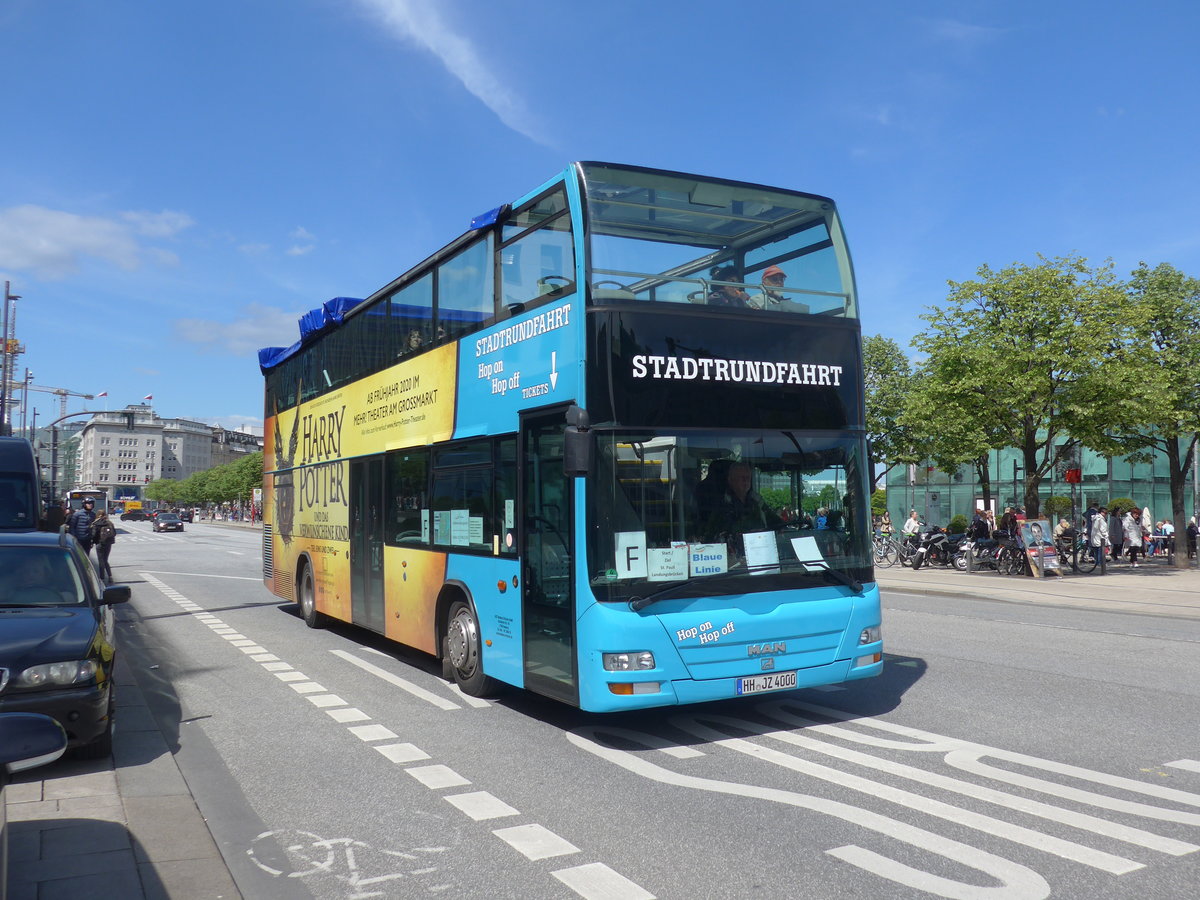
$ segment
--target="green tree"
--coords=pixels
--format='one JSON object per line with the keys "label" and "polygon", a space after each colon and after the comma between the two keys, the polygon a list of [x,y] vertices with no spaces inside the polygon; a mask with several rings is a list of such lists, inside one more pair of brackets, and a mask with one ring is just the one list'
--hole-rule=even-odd
{"label": "green tree", "polygon": [[[1095,450],[1115,456],[1124,456],[1131,462],[1148,462],[1158,454],[1167,461],[1171,499],[1171,515],[1177,534],[1185,533],[1188,484],[1200,441],[1200,298],[1200,282],[1166,263],[1150,268],[1144,261],[1132,274],[1124,304],[1110,311],[1108,328],[1112,338],[1104,366],[1108,376],[1122,387],[1119,397],[1107,403],[1103,417],[1080,416],[1073,429]],[[1189,564],[1185,554],[1176,554],[1176,565],[1184,569]]]}
{"label": "green tree", "polygon": [[1104,314],[1125,296],[1108,263],[1093,270],[1082,257],[1041,258],[1037,265],[1015,263],[999,272],[982,265],[975,280],[951,283],[947,303],[921,317],[930,324],[913,342],[925,356],[901,420],[910,428],[919,429],[939,467],[949,470],[962,463],[974,463],[978,471],[989,450],[1015,446],[1022,455],[1024,506],[1031,517],[1039,513],[1039,483],[1064,452],[1070,452],[1078,442],[1068,428],[1084,397],[1102,403],[1120,388],[1102,376],[1100,364],[1107,340]]}
{"label": "green tree", "polygon": [[900,421],[913,375],[911,363],[898,344],[893,340],[879,336],[868,336],[863,338],[863,356],[866,430],[872,449],[872,488],[876,487],[891,469],[898,465],[918,460],[910,432]]}
{"label": "green tree", "polygon": [[1056,495],[1048,497],[1045,503],[1045,515],[1052,521],[1057,518],[1069,516],[1072,510],[1072,501],[1070,497]]}
{"label": "green tree", "polygon": [[873,516],[882,516],[887,510],[886,490],[882,489],[877,489],[872,492],[871,499],[871,511]]}

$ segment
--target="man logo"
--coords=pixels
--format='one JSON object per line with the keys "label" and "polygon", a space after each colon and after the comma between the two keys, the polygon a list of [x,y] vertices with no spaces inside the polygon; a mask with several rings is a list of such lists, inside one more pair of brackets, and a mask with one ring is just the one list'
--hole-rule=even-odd
{"label": "man logo", "polygon": [[769,642],[761,644],[751,644],[747,646],[747,651],[749,656],[757,656],[767,654],[779,654],[786,653],[786,642]]}

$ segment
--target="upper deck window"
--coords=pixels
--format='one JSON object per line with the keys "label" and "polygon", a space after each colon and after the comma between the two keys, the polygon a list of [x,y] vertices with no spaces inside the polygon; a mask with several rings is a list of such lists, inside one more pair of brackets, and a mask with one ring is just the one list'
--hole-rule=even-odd
{"label": "upper deck window", "polygon": [[591,302],[650,301],[854,317],[857,313],[852,272],[834,205],[828,199],[756,186],[596,164],[583,164],[590,252]]}
{"label": "upper deck window", "polygon": [[560,296],[574,288],[575,263],[571,225],[565,191],[559,187],[516,210],[504,224],[501,235],[500,270],[502,301],[505,306],[528,303],[546,295]]}

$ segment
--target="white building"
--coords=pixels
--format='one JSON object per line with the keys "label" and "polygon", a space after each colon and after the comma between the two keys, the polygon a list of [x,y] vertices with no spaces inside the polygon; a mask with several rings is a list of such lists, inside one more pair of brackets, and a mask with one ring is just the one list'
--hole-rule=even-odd
{"label": "white building", "polygon": [[184,419],[166,419],[158,417],[149,405],[133,404],[122,410],[96,413],[82,429],[73,487],[93,487],[107,489],[112,500],[142,499],[144,485],[161,477],[181,481],[196,473],[230,461],[243,454],[263,449],[261,437],[241,432],[232,432],[203,423]]}

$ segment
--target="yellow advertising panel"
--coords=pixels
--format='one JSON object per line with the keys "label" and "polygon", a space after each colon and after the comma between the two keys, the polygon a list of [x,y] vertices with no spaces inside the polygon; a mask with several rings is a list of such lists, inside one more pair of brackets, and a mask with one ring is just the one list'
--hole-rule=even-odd
{"label": "yellow advertising panel", "polygon": [[[264,458],[266,497],[264,521],[271,526],[270,548],[275,594],[290,598],[297,559],[304,552],[312,559],[317,610],[340,619],[350,620],[349,523],[349,458],[448,440],[454,432],[457,346],[451,343],[281,412],[271,411],[265,427]],[[389,614],[389,630],[396,625],[396,617]],[[402,617],[415,614],[406,607]]]}

